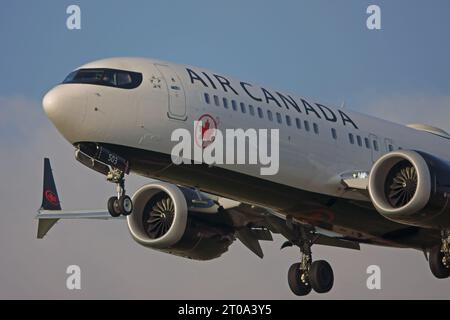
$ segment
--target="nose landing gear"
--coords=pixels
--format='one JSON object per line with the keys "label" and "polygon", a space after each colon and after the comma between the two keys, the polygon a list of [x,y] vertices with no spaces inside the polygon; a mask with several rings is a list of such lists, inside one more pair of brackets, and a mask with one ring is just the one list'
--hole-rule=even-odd
{"label": "nose landing gear", "polygon": [[429,263],[430,269],[434,276],[439,279],[444,279],[450,277],[450,230],[443,230],[441,234],[442,236],[442,244],[431,248],[429,255]]}
{"label": "nose landing gear", "polygon": [[132,201],[130,197],[126,195],[124,173],[117,169],[112,169],[107,176],[107,180],[111,182],[116,183],[117,195],[109,198],[108,203],[108,211],[112,217],[127,216],[131,214],[133,210],[133,205]]}
{"label": "nose landing gear", "polygon": [[129,173],[130,169],[129,162],[125,159],[103,146],[91,143],[83,143],[78,145],[75,154],[77,160],[86,166],[106,176],[108,181],[116,184],[117,196],[111,197],[107,203],[108,211],[112,217],[118,217],[122,215],[127,216],[131,214],[133,210],[133,204],[130,197],[126,195],[125,188],[125,181],[124,176]]}

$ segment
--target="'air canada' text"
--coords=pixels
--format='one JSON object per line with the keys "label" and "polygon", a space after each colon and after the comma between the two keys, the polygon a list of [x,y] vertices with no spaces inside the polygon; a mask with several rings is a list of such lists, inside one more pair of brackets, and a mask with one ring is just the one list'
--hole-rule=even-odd
{"label": "'air canada' text", "polygon": [[275,105],[280,108],[284,107],[289,110],[291,108],[295,109],[298,113],[309,115],[313,115],[319,119],[323,119],[327,121],[334,122],[342,121],[344,126],[350,125],[357,129],[359,128],[355,123],[344,111],[337,109],[335,111],[324,105],[317,103],[311,103],[301,97],[297,100],[288,94],[283,94],[276,91],[272,92],[262,87],[258,88],[249,83],[243,82],[242,81],[238,84],[233,84],[226,77],[216,74],[210,75],[205,72],[197,72],[191,69],[186,68],[191,84],[200,84],[206,88],[211,88],[215,90],[222,90],[226,93],[231,93],[240,97],[239,91],[247,96],[254,101],[260,103],[265,103],[269,105]]}

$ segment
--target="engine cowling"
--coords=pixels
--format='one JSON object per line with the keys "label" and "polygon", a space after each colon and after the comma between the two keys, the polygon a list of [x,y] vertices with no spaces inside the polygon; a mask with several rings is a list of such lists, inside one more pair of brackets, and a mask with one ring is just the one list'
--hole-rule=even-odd
{"label": "engine cowling", "polygon": [[408,150],[399,150],[386,154],[375,162],[370,173],[368,190],[373,204],[377,211],[386,218],[400,223],[415,226],[441,229],[450,227],[450,165],[436,157],[423,152]]}
{"label": "engine cowling", "polygon": [[224,224],[213,224],[209,221],[210,217],[215,216],[216,220],[219,213],[218,207],[212,200],[193,190],[162,182],[156,182],[142,187],[132,197],[134,206],[133,213],[127,217],[128,227],[134,240],[143,246],[187,258],[199,260],[209,260],[218,257],[224,253],[235,239],[233,228]]}

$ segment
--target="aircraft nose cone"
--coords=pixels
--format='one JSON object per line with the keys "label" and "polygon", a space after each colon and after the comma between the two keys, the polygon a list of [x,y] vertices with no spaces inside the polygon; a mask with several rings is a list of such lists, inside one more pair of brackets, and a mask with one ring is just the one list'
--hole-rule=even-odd
{"label": "aircraft nose cone", "polygon": [[50,119],[52,119],[52,115],[56,112],[57,112],[56,108],[57,102],[57,94],[55,94],[55,89],[52,89],[45,95],[42,102],[43,108],[45,112]]}
{"label": "aircraft nose cone", "polygon": [[86,99],[82,93],[74,87],[69,89],[69,86],[60,85],[50,90],[44,97],[42,102],[43,108],[47,116],[59,131],[69,142],[73,143],[79,141],[81,132],[80,133],[80,128],[84,119],[85,107],[85,103]]}

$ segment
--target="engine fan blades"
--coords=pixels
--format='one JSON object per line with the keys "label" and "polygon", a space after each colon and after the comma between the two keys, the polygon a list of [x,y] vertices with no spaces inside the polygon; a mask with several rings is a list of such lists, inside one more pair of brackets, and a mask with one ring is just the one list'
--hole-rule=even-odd
{"label": "engine fan blades", "polygon": [[166,197],[157,201],[152,207],[146,222],[146,229],[147,233],[152,239],[156,239],[161,237],[165,235],[168,231],[173,223],[175,211],[174,203],[170,197]]}
{"label": "engine fan blades", "polygon": [[387,191],[387,197],[391,205],[396,208],[402,207],[409,203],[415,194],[417,187],[418,179],[417,172],[414,166],[409,163],[405,163],[398,167],[394,167],[391,172],[388,179],[389,187]]}

